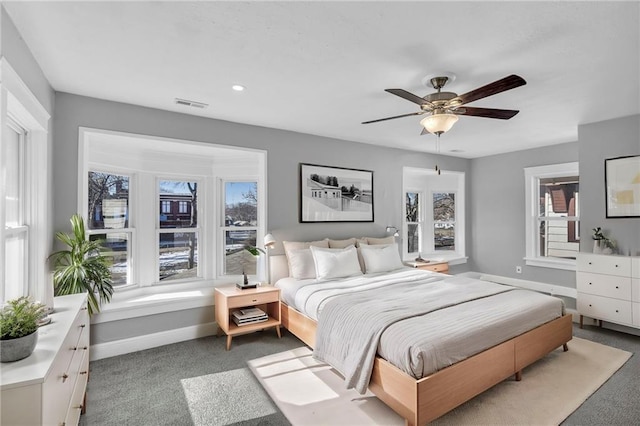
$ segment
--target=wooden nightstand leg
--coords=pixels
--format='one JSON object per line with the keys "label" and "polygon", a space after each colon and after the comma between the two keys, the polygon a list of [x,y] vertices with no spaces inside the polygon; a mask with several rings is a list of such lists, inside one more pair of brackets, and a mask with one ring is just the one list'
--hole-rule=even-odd
{"label": "wooden nightstand leg", "polygon": [[281,334],[280,327],[278,324],[276,327],[276,330],[278,338],[281,338]]}
{"label": "wooden nightstand leg", "polygon": [[227,335],[226,348],[227,351],[230,350],[232,340],[232,336],[231,335]]}

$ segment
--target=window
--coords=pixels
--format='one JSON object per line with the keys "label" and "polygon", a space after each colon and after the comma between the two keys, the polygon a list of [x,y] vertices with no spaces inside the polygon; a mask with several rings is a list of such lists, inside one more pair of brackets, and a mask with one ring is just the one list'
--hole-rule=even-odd
{"label": "window", "polygon": [[224,250],[225,254],[224,275],[236,275],[244,273],[251,275],[256,274],[257,258],[245,249],[249,246],[256,246],[258,226],[258,207],[257,182],[229,182],[224,182],[224,223],[222,230],[224,237]]}
{"label": "window", "polygon": [[199,277],[198,268],[198,244],[200,229],[198,225],[197,205],[198,199],[198,181],[184,181],[160,180],[158,191],[160,204],[164,207],[166,203],[178,203],[178,205],[187,204],[187,199],[192,206],[191,214],[185,215],[183,211],[173,212],[167,212],[163,211],[158,220],[158,250],[159,280],[176,280]]}
{"label": "window", "polygon": [[0,61],[0,114],[0,170],[2,175],[0,187],[0,260],[0,304],[7,300],[25,295],[41,301],[49,306],[53,307],[53,290],[48,277],[48,265],[41,259],[46,259],[51,249],[52,240],[49,225],[51,210],[49,194],[49,163],[48,130],[50,116],[4,57]]}
{"label": "window", "polygon": [[131,272],[131,242],[134,229],[130,227],[129,220],[130,176],[97,171],[88,171],[88,219],[86,223],[88,236],[92,240],[98,240],[105,249],[105,255],[109,258],[114,288],[121,287],[132,283]]}
{"label": "window", "polygon": [[5,242],[4,282],[6,286],[2,300],[13,299],[28,294],[27,277],[28,242],[29,230],[24,220],[25,202],[24,192],[25,180],[25,166],[24,155],[26,135],[26,130],[11,119],[7,119],[6,142],[4,139],[2,156],[4,161],[6,177],[5,192]]}
{"label": "window", "polygon": [[[101,240],[112,260],[112,271],[119,300],[133,300],[141,295],[156,300],[164,300],[202,297],[204,302],[209,303],[204,293],[189,290],[210,289],[219,284],[230,284],[238,281],[243,270],[250,276],[256,273],[256,260],[244,247],[263,240],[266,209],[262,202],[265,188],[265,155],[264,151],[91,129],[81,129],[80,157],[83,164],[80,174],[82,188],[79,208],[86,220],[90,238]],[[153,162],[140,161],[149,151],[153,153]],[[180,161],[175,161],[176,154],[180,154]],[[133,309],[135,304],[126,305]]]}
{"label": "window", "polygon": [[435,251],[455,251],[455,219],[456,215],[455,202],[455,193],[443,193],[437,192],[433,194],[433,219],[434,247]]}
{"label": "window", "polygon": [[406,234],[406,250],[409,255],[419,255],[422,245],[421,236],[422,224],[420,202],[422,198],[421,193],[417,192],[407,192],[405,195],[405,202]]}
{"label": "window", "polygon": [[526,238],[527,250],[525,260],[528,265],[574,270],[576,255],[579,251],[579,184],[578,163],[565,163],[556,165],[525,168],[526,194]]}
{"label": "window", "polygon": [[466,262],[464,226],[464,186],[465,174],[460,172],[442,171],[440,175],[432,170],[405,167],[403,171],[403,179],[405,191],[403,234],[407,238],[403,248],[403,255],[405,259],[413,259],[419,256],[426,259],[441,259],[453,264]]}

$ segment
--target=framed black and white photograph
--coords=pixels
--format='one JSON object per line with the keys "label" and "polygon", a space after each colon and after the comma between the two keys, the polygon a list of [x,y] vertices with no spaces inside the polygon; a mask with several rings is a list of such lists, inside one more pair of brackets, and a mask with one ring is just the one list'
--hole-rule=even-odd
{"label": "framed black and white photograph", "polygon": [[640,156],[627,156],[615,158],[605,160],[605,179],[606,201],[606,218],[619,218],[640,217]]}
{"label": "framed black and white photograph", "polygon": [[300,214],[300,222],[374,222],[373,195],[373,171],[300,163],[300,189],[301,193]]}

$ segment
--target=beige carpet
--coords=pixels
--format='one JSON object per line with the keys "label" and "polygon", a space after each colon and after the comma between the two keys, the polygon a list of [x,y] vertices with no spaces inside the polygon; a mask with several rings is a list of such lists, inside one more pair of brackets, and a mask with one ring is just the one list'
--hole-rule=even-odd
{"label": "beige carpet", "polygon": [[[631,353],[575,337],[569,344],[569,351],[556,350],[543,359],[525,369],[521,383],[508,379],[437,420],[435,424],[448,425],[558,425],[575,410],[628,360]],[[304,347],[249,361],[250,368],[286,417],[294,425],[403,425],[404,421],[372,394],[361,395],[353,390],[347,391],[339,374],[326,365],[313,360],[310,349]]]}

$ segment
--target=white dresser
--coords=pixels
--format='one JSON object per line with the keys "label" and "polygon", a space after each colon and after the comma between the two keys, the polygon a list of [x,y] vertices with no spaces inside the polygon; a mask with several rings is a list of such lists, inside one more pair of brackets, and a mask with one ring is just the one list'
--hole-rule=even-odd
{"label": "white dresser", "polygon": [[580,324],[582,328],[583,315],[601,321],[603,320],[631,327],[640,328],[640,257],[631,257],[585,253],[579,253],[577,259],[577,308],[580,315]]}
{"label": "white dresser", "polygon": [[54,298],[54,311],[51,323],[40,328],[37,345],[32,355],[22,360],[1,365],[0,381],[1,387],[1,425],[66,425],[77,425],[80,415],[84,408],[84,399],[89,369],[89,317],[86,304],[86,294],[78,294]]}

